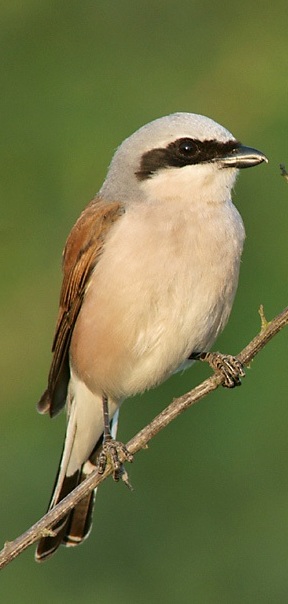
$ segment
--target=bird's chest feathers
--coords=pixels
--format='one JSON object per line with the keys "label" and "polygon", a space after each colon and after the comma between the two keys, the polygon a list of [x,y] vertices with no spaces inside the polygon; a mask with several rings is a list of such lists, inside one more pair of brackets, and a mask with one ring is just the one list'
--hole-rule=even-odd
{"label": "bird's chest feathers", "polygon": [[238,267],[244,239],[244,227],[240,216],[233,204],[205,204],[204,208],[179,203],[174,199],[163,205],[138,208],[126,216],[126,224],[119,225],[119,234],[121,238],[121,253],[126,256],[124,266],[126,271],[141,280],[142,274],[147,287],[152,287],[151,293],[156,289],[169,294],[181,287],[181,297],[184,297],[188,287],[189,294],[202,287],[213,292],[216,282],[222,290],[226,282],[230,282],[236,268]]}
{"label": "bird's chest feathers", "polygon": [[[192,330],[197,344],[205,339],[209,342],[225,324],[228,318],[237,285],[240,258],[244,239],[244,230],[241,218],[232,203],[206,206],[205,210],[188,206],[183,207],[174,199],[164,205],[135,207],[119,220],[108,242],[99,267],[101,273],[106,275],[106,280],[115,285],[115,300],[132,324],[134,316],[137,323],[137,340],[141,346],[152,346],[166,331],[166,340],[177,338],[188,343]],[[135,332],[131,324],[131,333]]]}
{"label": "bird's chest feathers", "polygon": [[244,235],[244,230],[240,216],[232,204],[225,208],[212,207],[200,212],[175,206],[175,199],[164,206],[139,206],[127,211],[115,224],[106,239],[102,255],[92,274],[74,332],[74,341],[78,342],[72,350],[73,364],[88,380],[97,367],[97,385],[118,397],[134,393],[156,385],[183,363],[192,352],[204,350],[210,347],[228,319],[237,285],[240,259]]}

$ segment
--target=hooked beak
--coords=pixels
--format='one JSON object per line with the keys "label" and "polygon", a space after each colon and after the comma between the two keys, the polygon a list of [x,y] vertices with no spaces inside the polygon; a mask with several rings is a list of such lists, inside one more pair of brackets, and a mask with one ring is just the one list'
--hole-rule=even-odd
{"label": "hooked beak", "polygon": [[267,157],[261,152],[253,148],[244,146],[240,144],[233,149],[229,152],[224,157],[220,157],[215,160],[219,162],[223,168],[234,168],[241,169],[251,167],[259,164],[263,162],[269,163]]}

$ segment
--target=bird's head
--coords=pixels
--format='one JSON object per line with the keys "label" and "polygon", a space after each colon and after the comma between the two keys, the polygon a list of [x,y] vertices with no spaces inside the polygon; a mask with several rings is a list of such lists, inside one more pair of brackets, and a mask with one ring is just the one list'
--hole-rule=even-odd
{"label": "bird's head", "polygon": [[234,184],[239,169],[250,167],[268,160],[259,150],[244,146],[225,128],[205,116],[189,113],[174,113],[151,122],[139,129],[122,143],[114,155],[105,181],[100,194],[106,197],[124,202],[183,197],[191,198],[206,198],[211,201],[224,201],[230,198],[230,191]]}

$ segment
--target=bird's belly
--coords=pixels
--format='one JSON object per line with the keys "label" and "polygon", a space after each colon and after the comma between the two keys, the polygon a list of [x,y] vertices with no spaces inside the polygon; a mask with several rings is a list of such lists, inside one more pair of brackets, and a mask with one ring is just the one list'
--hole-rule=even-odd
{"label": "bird's belly", "polygon": [[138,335],[133,347],[134,357],[133,369],[127,377],[126,386],[130,394],[152,387],[164,380],[181,366],[183,367],[192,351],[203,351],[209,349],[226,323],[230,313],[232,302],[232,298],[227,296],[224,303],[222,297],[215,296],[207,287],[201,296],[201,286],[197,287],[199,296],[195,295],[195,288],[191,282],[191,288],[186,280],[186,293],[179,289],[179,294],[162,306],[161,313],[148,323],[146,328],[139,330]]}
{"label": "bird's belly", "polygon": [[[152,387],[164,380],[182,364],[193,350],[200,351],[209,348],[225,325],[229,316],[237,285],[240,255],[235,253],[232,242],[225,236],[205,246],[205,239],[198,244],[190,229],[182,229],[179,236],[174,228],[168,229],[159,237],[144,236],[133,229],[125,229],[126,241],[118,246],[112,241],[99,262],[92,276],[74,331],[71,344],[71,361],[73,369],[93,392],[105,392],[114,398],[123,398]],[[133,241],[129,240],[126,233],[133,233]]]}
{"label": "bird's belly", "polygon": [[95,291],[91,285],[74,331],[77,337],[72,339],[71,353],[75,368],[92,391],[103,391],[117,398],[126,397],[150,388],[163,381],[185,361],[193,350],[198,351],[205,350],[210,347],[226,323],[229,316],[234,294],[229,285],[224,283],[220,274],[217,287],[214,279],[213,286],[209,279],[196,279],[191,270],[183,271],[183,265],[179,274],[175,273],[170,283],[150,282],[147,277],[141,285],[134,280],[128,288],[128,281],[120,296],[120,289],[108,292],[100,288]]}

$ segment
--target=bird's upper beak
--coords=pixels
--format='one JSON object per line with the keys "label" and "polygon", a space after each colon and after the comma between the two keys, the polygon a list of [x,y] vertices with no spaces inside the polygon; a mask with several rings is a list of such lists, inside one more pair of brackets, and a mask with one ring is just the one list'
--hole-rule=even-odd
{"label": "bird's upper beak", "polygon": [[217,160],[223,168],[231,168],[231,167],[240,169],[245,168],[251,167],[264,162],[268,163],[267,157],[261,152],[253,148],[244,146],[240,144],[230,151],[225,156],[217,158]]}

